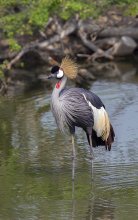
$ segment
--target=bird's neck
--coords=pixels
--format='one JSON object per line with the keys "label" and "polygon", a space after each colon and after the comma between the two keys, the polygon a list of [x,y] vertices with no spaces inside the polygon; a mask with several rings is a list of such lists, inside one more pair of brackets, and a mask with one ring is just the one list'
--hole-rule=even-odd
{"label": "bird's neck", "polygon": [[53,91],[53,95],[58,97],[60,94],[60,93],[65,87],[67,81],[67,77],[65,76],[63,76],[63,78],[57,82]]}

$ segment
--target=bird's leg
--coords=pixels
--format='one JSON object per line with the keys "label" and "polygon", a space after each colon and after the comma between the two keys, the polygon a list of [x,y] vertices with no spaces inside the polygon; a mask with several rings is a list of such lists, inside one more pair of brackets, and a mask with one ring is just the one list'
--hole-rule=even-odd
{"label": "bird's leg", "polygon": [[72,135],[72,158],[75,158],[76,156],[75,147],[75,143],[74,138],[75,140],[74,135]]}
{"label": "bird's leg", "polygon": [[92,137],[93,136],[89,135],[89,144],[90,148],[91,160],[91,176],[93,180],[93,163],[94,155],[92,147]]}
{"label": "bird's leg", "polygon": [[74,135],[72,135],[72,179],[74,182],[75,168],[75,161],[76,155],[75,148]]}
{"label": "bird's leg", "polygon": [[92,144],[92,138],[90,134],[89,137],[89,143],[90,149],[91,159],[94,159],[94,156]]}

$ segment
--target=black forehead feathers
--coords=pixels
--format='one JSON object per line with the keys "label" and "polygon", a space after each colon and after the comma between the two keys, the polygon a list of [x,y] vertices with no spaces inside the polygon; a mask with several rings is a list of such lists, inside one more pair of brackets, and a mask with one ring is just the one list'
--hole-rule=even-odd
{"label": "black forehead feathers", "polygon": [[51,70],[52,75],[53,74],[57,72],[59,70],[59,66],[53,66]]}

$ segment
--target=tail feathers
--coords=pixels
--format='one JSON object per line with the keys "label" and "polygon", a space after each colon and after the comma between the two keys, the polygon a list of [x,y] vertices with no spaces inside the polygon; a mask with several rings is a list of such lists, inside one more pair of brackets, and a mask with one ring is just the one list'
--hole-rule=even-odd
{"label": "tail feathers", "polygon": [[109,152],[111,150],[111,146],[114,141],[115,134],[113,128],[111,124],[110,125],[110,130],[109,135],[107,139],[107,141],[105,141],[106,145],[105,146],[107,150],[108,148]]}
{"label": "tail feathers", "polygon": [[105,141],[102,141],[104,140],[100,137],[97,137],[97,135],[95,131],[93,129],[92,134],[92,139],[93,147],[104,146],[105,146]]}
{"label": "tail feathers", "polygon": [[[106,150],[108,149],[109,151],[111,150],[111,146],[114,141],[115,134],[113,128],[111,124],[110,125],[110,130],[109,135],[107,139],[108,140],[104,140],[100,137],[97,137],[97,135],[95,131],[93,129],[92,132],[92,141],[93,147],[104,146],[105,146]],[[88,134],[87,133],[87,138],[90,145],[89,138]]]}

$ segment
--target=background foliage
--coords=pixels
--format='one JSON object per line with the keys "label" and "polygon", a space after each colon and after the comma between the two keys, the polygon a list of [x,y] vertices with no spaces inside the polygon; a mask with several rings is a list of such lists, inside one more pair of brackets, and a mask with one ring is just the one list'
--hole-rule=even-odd
{"label": "background foliage", "polygon": [[92,17],[96,18],[105,10],[109,7],[113,5],[117,5],[122,8],[124,5],[128,5],[126,12],[127,14],[136,15],[138,8],[138,1],[134,0],[76,0],[50,0],[52,1],[46,0],[19,0],[21,1],[15,0],[0,0],[0,31],[2,36],[8,40],[11,50],[17,51],[21,49],[21,47],[17,41],[18,36],[26,35],[32,35],[38,31],[44,28],[50,16],[56,15],[66,20],[77,13],[83,18]]}

